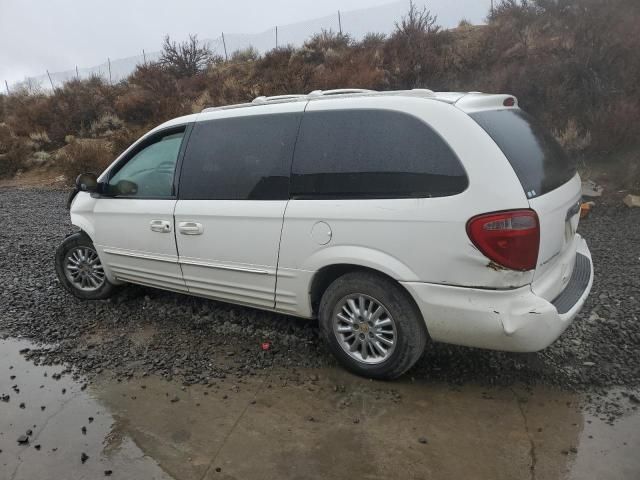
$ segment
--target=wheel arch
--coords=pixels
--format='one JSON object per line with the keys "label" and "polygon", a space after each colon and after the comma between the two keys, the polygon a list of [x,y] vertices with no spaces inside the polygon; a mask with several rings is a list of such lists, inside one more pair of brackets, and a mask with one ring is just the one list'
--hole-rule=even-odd
{"label": "wheel arch", "polygon": [[337,263],[324,266],[316,271],[311,280],[309,291],[309,300],[313,317],[317,317],[320,302],[324,293],[331,283],[338,278],[348,273],[357,272],[367,273],[376,276],[383,277],[397,285],[404,294],[409,302],[423,321],[426,330],[427,327],[425,320],[414,298],[408,290],[397,279],[382,271],[371,267],[353,263]]}
{"label": "wheel arch", "polygon": [[94,229],[92,225],[88,220],[81,216],[76,214],[77,215],[72,215],[71,220],[71,224],[76,227],[79,228],[81,233],[88,237],[91,242],[95,244],[94,239]]}

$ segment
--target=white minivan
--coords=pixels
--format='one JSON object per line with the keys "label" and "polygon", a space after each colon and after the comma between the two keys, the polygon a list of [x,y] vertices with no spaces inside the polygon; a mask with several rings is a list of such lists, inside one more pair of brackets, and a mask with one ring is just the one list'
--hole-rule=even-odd
{"label": "white minivan", "polygon": [[519,107],[514,96],[420,90],[385,92],[346,89],[276,97],[260,97],[248,104],[211,108],[164,123],[139,139],[97,178],[92,174],[80,175],[70,199],[71,222],[81,230],[65,239],[56,252],[56,269],[61,282],[72,294],[85,299],[106,299],[118,284],[129,282],[319,320],[321,332],[340,363],[355,373],[377,378],[395,378],[410,368],[422,354],[428,340],[499,350],[526,352],[544,349],[564,331],[583,305],[593,282],[592,255],[577,230],[582,185],[576,170],[553,137]]}

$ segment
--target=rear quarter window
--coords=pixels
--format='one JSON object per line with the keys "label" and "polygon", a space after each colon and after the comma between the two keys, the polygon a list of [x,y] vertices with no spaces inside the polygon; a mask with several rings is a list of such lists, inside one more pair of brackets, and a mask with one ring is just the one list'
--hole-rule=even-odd
{"label": "rear quarter window", "polygon": [[313,199],[334,198],[374,198],[436,197],[459,194],[467,188],[468,182],[466,174],[458,158],[449,145],[428,125],[416,117],[396,111],[369,109],[352,110],[333,110],[308,112],[304,114],[296,146],[292,171],[291,192],[293,197]]}
{"label": "rear quarter window", "polygon": [[576,174],[576,166],[568,157],[562,148],[549,132],[544,128],[530,115],[519,109],[479,111],[470,115],[489,135],[503,152],[516,174],[528,198],[534,198],[554,190],[568,181]]}

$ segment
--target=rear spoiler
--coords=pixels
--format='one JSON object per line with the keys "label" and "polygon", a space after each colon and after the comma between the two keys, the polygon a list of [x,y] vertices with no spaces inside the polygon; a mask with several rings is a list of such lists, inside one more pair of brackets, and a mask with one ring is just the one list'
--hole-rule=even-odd
{"label": "rear spoiler", "polygon": [[456,101],[454,105],[467,113],[471,113],[479,111],[512,108],[518,108],[518,101],[515,96],[507,94],[487,94],[479,92],[469,92]]}

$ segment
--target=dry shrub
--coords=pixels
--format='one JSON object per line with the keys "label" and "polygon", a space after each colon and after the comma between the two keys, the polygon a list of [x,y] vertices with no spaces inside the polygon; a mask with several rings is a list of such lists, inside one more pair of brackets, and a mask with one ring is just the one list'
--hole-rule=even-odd
{"label": "dry shrub", "polygon": [[129,78],[127,88],[124,93],[117,98],[115,104],[115,109],[119,117],[126,122],[138,125],[153,123],[157,124],[184,113],[188,110],[180,97],[177,80],[164,68],[158,64],[138,65],[134,72]]}
{"label": "dry shrub", "polygon": [[9,144],[14,137],[13,133],[10,127],[5,123],[0,123],[0,153],[5,153],[9,148]]}
{"label": "dry shrub", "polygon": [[581,154],[591,145],[591,134],[589,131],[581,132],[575,119],[569,119],[564,129],[553,131],[555,137],[566,151],[571,154]]}
{"label": "dry shrub", "polygon": [[86,80],[73,80],[65,83],[63,87],[56,89],[50,99],[52,114],[55,121],[49,125],[43,125],[52,141],[60,145],[66,135],[75,133],[84,134],[88,132],[92,124],[105,114],[113,110],[113,103],[116,90],[98,77],[92,77]]}
{"label": "dry shrub", "polygon": [[621,99],[607,106],[603,107],[592,114],[591,123],[591,129],[593,133],[593,141],[597,152],[608,153],[620,150],[629,145],[640,144],[640,104],[636,103],[630,103],[625,99]]}
{"label": "dry shrub", "polygon": [[116,115],[112,113],[105,113],[97,120],[91,124],[90,131],[91,136],[96,137],[108,137],[114,134],[114,132],[124,127],[124,122]]}
{"label": "dry shrub", "polygon": [[80,173],[91,172],[98,174],[102,172],[113,160],[112,147],[110,143],[103,140],[95,139],[71,139],[70,143],[58,151],[57,158],[58,164],[61,171],[67,179],[73,181]]}
{"label": "dry shrub", "polygon": [[14,137],[3,143],[3,148],[4,152],[0,152],[0,177],[7,177],[15,174],[26,166],[31,150],[24,139]]}
{"label": "dry shrub", "polygon": [[290,46],[274,49],[266,53],[259,59],[255,62],[252,74],[252,82],[258,85],[260,90],[259,95],[273,95],[301,93],[308,90],[309,80],[312,73],[312,67],[306,65],[300,56],[296,55],[296,50]]}
{"label": "dry shrub", "polygon": [[249,46],[249,47],[241,49],[235,50],[237,51],[232,52],[231,56],[229,60],[232,62],[239,63],[252,62],[258,60],[260,56],[259,52],[253,47]]}
{"label": "dry shrub", "polygon": [[395,30],[385,44],[385,67],[391,74],[391,88],[410,88],[425,87],[435,89],[447,88],[442,84],[443,73],[446,66],[445,52],[451,41],[451,35],[437,24],[437,18],[430,13],[426,8],[418,9],[414,3],[410,2],[409,11],[396,26]]}
{"label": "dry shrub", "polygon": [[162,52],[158,63],[167,71],[178,78],[186,77],[190,77],[206,70],[209,64],[215,61],[215,57],[207,44],[202,43],[198,40],[197,35],[189,35],[189,40],[178,43],[171,40],[168,34],[164,39]]}

